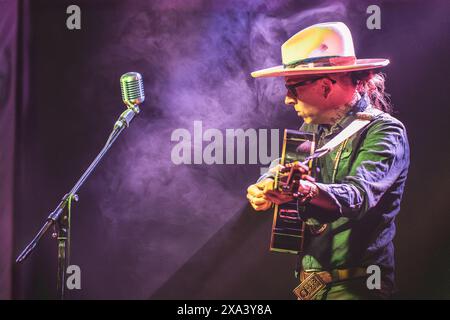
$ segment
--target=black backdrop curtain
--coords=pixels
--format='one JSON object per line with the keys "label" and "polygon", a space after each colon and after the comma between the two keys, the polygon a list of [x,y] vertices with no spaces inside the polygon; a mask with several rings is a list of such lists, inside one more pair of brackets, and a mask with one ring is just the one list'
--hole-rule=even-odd
{"label": "black backdrop curtain", "polygon": [[17,24],[18,16],[17,5],[8,4],[2,1],[0,7],[3,17],[0,21],[0,34],[2,34],[0,42],[0,143],[1,147],[0,160],[0,176],[1,180],[0,187],[0,281],[0,299],[10,298],[11,292],[12,268],[11,270],[12,246],[12,209],[13,197],[14,145],[15,113],[16,97],[15,93],[17,38]]}

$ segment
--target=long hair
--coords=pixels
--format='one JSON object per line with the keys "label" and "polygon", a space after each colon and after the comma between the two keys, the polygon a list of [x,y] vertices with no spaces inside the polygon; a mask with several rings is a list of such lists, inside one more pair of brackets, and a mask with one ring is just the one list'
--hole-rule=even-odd
{"label": "long hair", "polygon": [[385,86],[386,74],[379,72],[375,72],[372,70],[363,70],[363,71],[350,72],[351,79],[357,90],[361,95],[366,95],[369,99],[373,107],[390,114],[394,111],[390,100],[390,95],[385,92]]}

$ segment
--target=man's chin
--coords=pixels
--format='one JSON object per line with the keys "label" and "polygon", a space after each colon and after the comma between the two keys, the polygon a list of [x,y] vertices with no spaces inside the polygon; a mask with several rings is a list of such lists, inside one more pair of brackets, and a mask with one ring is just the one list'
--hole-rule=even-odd
{"label": "man's chin", "polygon": [[315,116],[314,118],[314,114],[312,114],[305,109],[306,108],[301,108],[300,110],[296,110],[298,117],[302,118],[304,121],[304,122],[308,124],[313,123]]}
{"label": "man's chin", "polygon": [[307,116],[303,115],[300,115],[299,113],[299,117],[301,117],[307,125],[308,124],[314,124],[314,118],[312,117]]}

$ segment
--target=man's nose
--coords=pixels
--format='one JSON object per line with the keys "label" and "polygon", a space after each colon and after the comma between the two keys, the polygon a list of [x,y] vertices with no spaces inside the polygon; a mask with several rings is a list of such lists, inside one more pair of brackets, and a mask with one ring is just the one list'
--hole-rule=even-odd
{"label": "man's nose", "polygon": [[285,104],[288,106],[294,106],[296,103],[296,96],[295,98],[289,90],[288,89],[286,95],[285,100]]}

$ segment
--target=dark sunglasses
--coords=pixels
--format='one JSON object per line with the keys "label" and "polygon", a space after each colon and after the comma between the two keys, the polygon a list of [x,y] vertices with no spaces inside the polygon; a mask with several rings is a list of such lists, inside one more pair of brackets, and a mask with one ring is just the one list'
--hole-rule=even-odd
{"label": "dark sunglasses", "polygon": [[323,77],[319,77],[311,79],[310,79],[292,84],[285,84],[286,89],[295,97],[297,98],[297,92],[296,88],[302,86],[308,85],[315,82],[316,81],[325,78],[329,79],[334,85],[337,81],[328,77],[329,76],[321,76]]}

